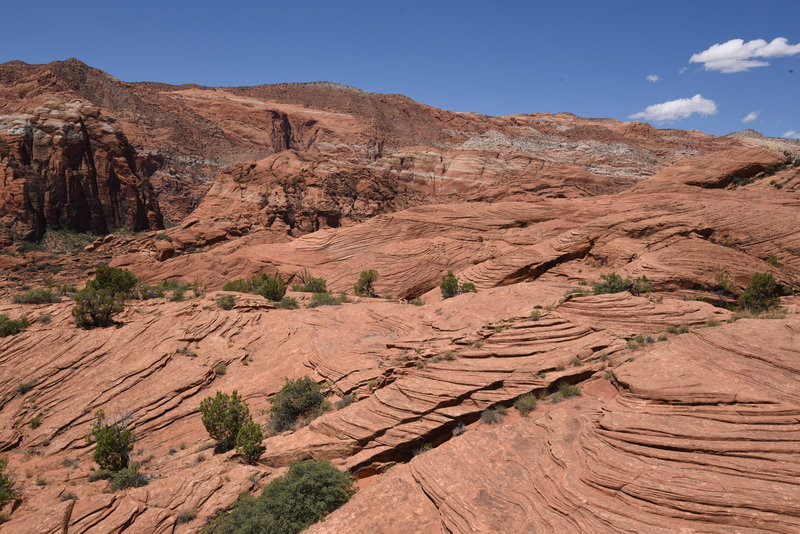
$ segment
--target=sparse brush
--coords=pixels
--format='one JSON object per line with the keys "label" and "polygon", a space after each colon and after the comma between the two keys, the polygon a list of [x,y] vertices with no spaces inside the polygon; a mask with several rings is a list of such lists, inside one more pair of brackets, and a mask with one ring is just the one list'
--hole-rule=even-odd
{"label": "sparse brush", "polygon": [[514,406],[523,417],[525,417],[532,411],[537,407],[537,400],[533,394],[524,394],[518,398],[515,402]]}
{"label": "sparse brush", "polygon": [[508,410],[502,406],[498,405],[487,409],[482,412],[480,419],[482,423],[493,425],[494,424],[499,424],[504,418]]}

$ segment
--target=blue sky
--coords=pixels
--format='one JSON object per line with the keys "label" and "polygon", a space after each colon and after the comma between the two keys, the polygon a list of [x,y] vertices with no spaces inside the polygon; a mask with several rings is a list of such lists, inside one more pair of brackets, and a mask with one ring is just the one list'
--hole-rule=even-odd
{"label": "blue sky", "polygon": [[[771,137],[800,130],[800,52],[800,0],[726,1],[561,1],[428,2],[331,1],[279,2],[88,1],[58,2],[46,0],[31,3],[7,2],[1,17],[12,25],[0,34],[0,61],[18,59],[37,64],[74,56],[125,81],[193,82],[208,85],[236,85],[327,80],[378,92],[401,93],[435,107],[494,115],[529,112],[572,112],[580,115],[628,120],[633,114],[659,127],[692,128],[721,135],[750,126]],[[733,39],[743,39],[699,57],[709,61],[689,63],[692,56]],[[753,111],[756,117],[746,124],[741,120]],[[647,81],[647,75],[658,75],[658,82]],[[658,109],[647,107],[671,101]]]}

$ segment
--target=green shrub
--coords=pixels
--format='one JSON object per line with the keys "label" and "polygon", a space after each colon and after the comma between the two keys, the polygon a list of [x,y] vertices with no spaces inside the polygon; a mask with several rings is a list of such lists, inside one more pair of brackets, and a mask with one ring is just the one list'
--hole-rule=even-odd
{"label": "green shrub", "polygon": [[176,517],[176,524],[183,524],[188,523],[192,521],[197,518],[198,514],[197,510],[193,509],[187,509],[181,511]]}
{"label": "green shrub", "polygon": [[469,292],[474,293],[478,292],[474,284],[470,282],[460,283],[459,278],[454,274],[452,270],[448,270],[440,285],[441,294],[443,299],[451,298],[460,294],[468,293]]}
{"label": "green shrub", "polygon": [[26,394],[33,389],[37,383],[36,379],[31,379],[31,380],[24,382],[19,383],[17,386],[17,392],[22,395]]}
{"label": "green shrub", "polygon": [[270,274],[266,274],[248,279],[239,279],[228,282],[223,286],[223,290],[256,294],[276,302],[280,302],[285,295],[287,289],[287,285],[280,273]]}
{"label": "green shrub", "polygon": [[236,297],[232,295],[223,295],[216,300],[216,305],[220,308],[226,310],[231,310],[235,305],[236,301]]}
{"label": "green shrub", "polygon": [[302,292],[323,293],[327,291],[327,281],[323,278],[318,278],[311,276],[306,276],[302,281],[302,283],[294,286],[294,290]]}
{"label": "green shrub", "polygon": [[139,467],[136,463],[130,466],[122,469],[114,473],[110,480],[110,489],[113,491],[119,491],[124,489],[141,487],[148,484],[148,478],[139,472]]}
{"label": "green shrub", "polygon": [[37,414],[37,415],[33,417],[29,423],[29,425],[31,429],[35,429],[42,425],[42,419],[41,414]]}
{"label": "green shrub", "polygon": [[315,293],[312,298],[310,303],[308,304],[308,308],[314,308],[322,306],[337,305],[348,302],[349,300],[343,292],[339,296],[335,296],[327,292],[322,293]]}
{"label": "green shrub", "polygon": [[778,305],[781,288],[771,273],[757,273],[753,275],[750,283],[739,297],[738,302],[741,309],[756,313],[760,313],[776,307]]}
{"label": "green shrub", "polygon": [[8,468],[8,463],[6,459],[0,458],[0,509],[2,509],[6,503],[12,500],[16,496],[16,492],[14,489],[15,481],[13,475]]}
{"label": "green shrub", "polygon": [[280,300],[275,306],[280,309],[298,309],[299,305],[296,299],[289,297],[285,297]]}
{"label": "green shrub", "polygon": [[765,261],[771,265],[778,267],[780,264],[779,259],[774,255],[769,255],[766,259]]}
{"label": "green shrub", "polygon": [[355,401],[355,397],[349,394],[345,395],[338,401],[335,404],[336,409],[343,409],[351,404]]}
{"label": "green shrub", "polygon": [[260,295],[272,301],[280,302],[285,295],[287,288],[287,284],[279,273],[275,273],[274,275],[262,274],[257,280],[255,284],[253,293]]}
{"label": "green shrub", "polygon": [[10,319],[8,315],[0,314],[0,337],[4,337],[16,334],[24,330],[30,325],[30,321],[25,317],[15,320]]}
{"label": "green shrub", "polygon": [[354,291],[355,295],[363,297],[375,297],[378,295],[375,293],[374,284],[378,278],[378,272],[372,268],[361,272],[359,278],[354,286]]}
{"label": "green shrub", "polygon": [[238,499],[230,512],[221,514],[214,518],[204,530],[204,534],[297,534],[318,521],[347,502],[353,493],[352,483],[347,474],[340,471],[329,462],[309,460],[304,462],[293,463],[287,473],[269,483],[258,498],[246,493]]}
{"label": "green shrub", "polygon": [[222,289],[224,291],[231,291],[245,293],[251,293],[253,288],[253,287],[249,280],[243,279],[235,279],[237,280],[230,281],[225,284]]}
{"label": "green shrub", "polygon": [[415,298],[411,300],[408,303],[416,306],[420,306],[424,305],[424,301],[423,301],[419,298]]}
{"label": "green shrub", "polygon": [[527,415],[537,407],[537,400],[533,394],[524,394],[517,399],[514,406],[523,417],[527,416]]}
{"label": "green shrub", "polygon": [[252,421],[249,410],[246,404],[235,389],[230,395],[218,391],[214,397],[207,397],[200,403],[200,409],[203,424],[211,437],[217,441],[217,449],[224,452],[234,448],[238,434],[244,425]]}
{"label": "green shrub", "polygon": [[95,450],[93,454],[93,459],[101,469],[115,472],[129,467],[130,454],[135,439],[132,431],[126,427],[126,418],[113,422],[106,422],[104,411],[100,410],[96,415],[96,420],[86,440],[91,444],[95,444]]}
{"label": "green shrub", "polygon": [[37,320],[40,324],[44,325],[48,325],[52,323],[52,316],[49,314],[42,314]]}
{"label": "green shrub", "polygon": [[580,389],[575,385],[564,382],[562,382],[559,386],[558,390],[553,396],[551,401],[555,403],[568,398],[579,396],[581,395]]}
{"label": "green shrub", "polygon": [[606,275],[601,275],[603,282],[596,282],[592,284],[593,290],[596,295],[622,292],[627,291],[634,287],[634,281],[624,278],[613,272]]}
{"label": "green shrub", "polygon": [[58,497],[61,502],[71,501],[70,500],[74,501],[79,499],[78,498],[76,494],[72,492],[67,492]]}
{"label": "green shrub", "polygon": [[486,424],[499,424],[504,418],[508,410],[502,406],[498,405],[487,409],[483,411],[480,417],[480,421]]}
{"label": "green shrub", "polygon": [[12,302],[20,304],[41,304],[59,302],[60,299],[49,290],[40,288],[38,289],[33,289],[26,291],[22,294],[16,295],[12,298]]}
{"label": "green shrub", "polygon": [[309,377],[302,377],[294,380],[287,379],[283,387],[271,400],[271,423],[274,429],[279,432],[292,428],[299,418],[312,418],[324,411],[325,398],[320,385]]}
{"label": "green shrub", "polygon": [[95,271],[95,278],[87,283],[87,287],[98,291],[107,292],[113,295],[127,298],[131,293],[137,284],[138,280],[131,271],[122,268],[110,267],[104,264],[100,264]]}
{"label": "green shrub", "polygon": [[100,480],[108,480],[112,478],[113,474],[112,472],[106,469],[98,469],[91,472],[87,477],[89,482],[94,482]]}
{"label": "green shrub", "polygon": [[263,440],[263,435],[260,426],[252,421],[244,424],[239,431],[236,437],[235,446],[236,450],[244,459],[248,464],[255,464],[258,460],[265,448],[260,444]]}
{"label": "green shrub", "polygon": [[72,313],[78,326],[83,328],[104,327],[114,325],[113,316],[124,309],[122,299],[119,295],[106,290],[98,290],[92,287],[88,287],[75,294],[73,298],[76,303]]}

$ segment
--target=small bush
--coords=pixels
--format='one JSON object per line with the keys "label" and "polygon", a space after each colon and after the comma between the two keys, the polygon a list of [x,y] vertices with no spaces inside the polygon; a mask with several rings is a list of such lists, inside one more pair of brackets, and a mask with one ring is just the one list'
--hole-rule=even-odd
{"label": "small bush", "polygon": [[424,301],[423,301],[419,298],[415,298],[411,300],[408,303],[416,306],[420,306],[424,305]]}
{"label": "small bush", "polygon": [[106,290],[98,290],[92,287],[88,287],[75,294],[73,298],[76,303],[72,311],[74,317],[77,325],[84,328],[103,327],[114,325],[113,316],[123,310],[123,304],[121,299],[118,295]]}
{"label": "small bush", "polygon": [[337,305],[348,302],[349,300],[343,292],[339,296],[335,296],[327,292],[322,293],[315,293],[312,298],[310,303],[308,304],[308,308],[314,308],[322,306]]}
{"label": "small bush", "polygon": [[88,482],[94,482],[100,480],[107,480],[114,476],[112,472],[106,469],[98,469],[91,472],[88,476]]}
{"label": "small bush", "polygon": [[766,259],[765,261],[771,265],[776,267],[780,266],[780,263],[776,255],[769,255]]}
{"label": "small bush", "polygon": [[106,292],[116,296],[121,296],[123,299],[129,297],[131,293],[137,284],[138,280],[131,271],[122,268],[110,267],[104,264],[100,264],[95,271],[95,278],[87,283],[87,287],[100,292]]}
{"label": "small bush", "polygon": [[282,388],[270,401],[272,405],[271,410],[272,425],[277,432],[292,428],[296,421],[302,417],[315,417],[323,409],[325,398],[320,385],[309,377],[302,377],[295,380],[287,380]]}
{"label": "small bush", "polygon": [[534,321],[539,321],[541,317],[541,312],[538,310],[533,310],[530,315],[530,319]]}
{"label": "small bush", "polygon": [[580,389],[575,385],[564,382],[562,382],[559,386],[558,392],[554,396],[554,401],[556,401],[578,396],[582,395],[581,394]]}
{"label": "small bush", "polygon": [[95,423],[86,439],[91,444],[96,444],[93,459],[101,469],[108,470],[114,472],[127,468],[129,464],[130,455],[135,439],[132,431],[127,428],[127,417],[114,422],[107,422],[103,411],[99,410],[97,414]]}
{"label": "small bush", "polygon": [[231,310],[235,305],[236,301],[236,297],[232,295],[223,295],[216,300],[216,305],[220,308],[226,310]]}
{"label": "small bush", "polygon": [[20,304],[41,304],[59,302],[60,299],[49,290],[40,288],[41,289],[31,289],[19,295],[15,295],[12,300],[12,302]]}
{"label": "small bush", "polygon": [[52,316],[49,314],[42,314],[37,320],[40,324],[44,325],[48,325],[52,323]]}
{"label": "small bush", "polygon": [[374,289],[374,284],[378,278],[378,272],[373,269],[360,272],[359,278],[354,286],[354,292],[357,296],[366,297],[376,297],[377,295]]}
{"label": "small bush", "polygon": [[460,283],[458,277],[454,274],[452,270],[448,270],[446,274],[443,278],[440,287],[441,294],[443,299],[451,298],[461,294],[470,292],[474,293],[478,292],[474,284],[470,282]]}
{"label": "small bush", "polygon": [[517,399],[514,406],[523,417],[525,417],[532,411],[537,407],[537,400],[533,394],[524,394]]}
{"label": "small bush", "polygon": [[499,424],[504,418],[508,410],[504,407],[499,405],[494,407],[486,409],[482,413],[480,417],[480,421],[486,424]]}
{"label": "small bush", "polygon": [[36,429],[41,426],[42,422],[42,419],[41,414],[37,414],[37,415],[33,417],[29,423],[30,428],[32,429]]}
{"label": "small bush", "polygon": [[301,292],[322,293],[327,292],[327,281],[323,278],[318,278],[311,276],[306,276],[301,284],[295,285],[293,289]]}
{"label": "small bush", "polygon": [[268,532],[272,534],[297,534],[322,519],[329,513],[345,504],[353,493],[352,483],[347,474],[340,471],[329,462],[309,460],[304,462],[293,463],[287,473],[269,483],[257,498],[249,494],[243,494],[236,502],[230,512],[220,514],[212,520],[204,530],[204,534],[246,534]]}
{"label": "small bush", "polygon": [[65,502],[70,500],[74,501],[78,499],[77,495],[75,493],[71,492],[66,492],[61,495],[59,499],[61,502]]}
{"label": "small bush", "polygon": [[685,325],[675,326],[671,326],[666,329],[667,333],[677,334],[681,334],[688,333],[689,330],[688,325],[683,324]]}
{"label": "small bush", "polygon": [[263,440],[263,435],[261,429],[258,424],[251,421],[244,424],[239,431],[236,437],[235,447],[237,452],[242,456],[247,463],[252,464],[256,464],[265,448],[260,444]]}
{"label": "small bush", "polygon": [[218,449],[223,452],[232,449],[236,444],[236,439],[243,426],[252,421],[248,407],[241,398],[236,390],[229,395],[218,391],[214,397],[208,397],[202,401],[199,408],[202,415],[202,422],[211,437],[216,440]]}
{"label": "small bush", "polygon": [[273,275],[263,274],[255,281],[253,293],[260,295],[268,299],[279,303],[284,297],[287,289],[287,285],[280,273],[276,273]]}
{"label": "small bush", "polygon": [[296,299],[289,297],[285,297],[280,300],[275,306],[280,309],[298,309],[299,305]]}
{"label": "small bush", "polygon": [[631,280],[620,276],[616,273],[613,272],[605,275],[601,275],[602,282],[596,282],[592,284],[593,290],[596,295],[622,292],[627,291],[634,287],[634,282]]}
{"label": "small bush", "polygon": [[193,509],[187,509],[181,511],[176,518],[176,524],[183,524],[188,523],[196,519],[198,515],[197,510]]}
{"label": "small bush", "polygon": [[342,409],[348,406],[354,402],[356,398],[352,395],[347,395],[343,396],[341,400],[337,401],[335,404],[336,409]]}
{"label": "small bush", "polygon": [[280,302],[285,295],[287,289],[287,285],[280,273],[270,274],[265,273],[260,276],[248,279],[240,279],[228,282],[223,286],[223,290],[256,294],[276,302]]}
{"label": "small bush", "polygon": [[460,422],[459,422],[453,427],[452,432],[452,436],[457,436],[462,434],[466,432],[466,428],[464,424]]}
{"label": "small bush", "polygon": [[24,330],[31,325],[26,316],[16,320],[9,319],[8,315],[0,314],[0,337],[4,337],[14,335]]}
{"label": "small bush", "polygon": [[0,509],[2,509],[5,504],[15,498],[16,494],[14,487],[16,482],[13,475],[8,468],[8,463],[6,459],[0,458]]}
{"label": "small bush", "polygon": [[33,389],[37,383],[36,379],[31,379],[31,380],[24,382],[19,383],[17,386],[17,391],[20,395],[24,395]]}
{"label": "small bush", "polygon": [[224,363],[219,363],[214,367],[214,371],[215,375],[219,376],[223,376],[226,374],[227,370],[227,365]]}
{"label": "small bush", "polygon": [[139,467],[136,463],[129,467],[127,467],[118,471],[113,474],[110,480],[110,489],[115,492],[125,489],[142,487],[148,484],[148,478],[139,472]]}
{"label": "small bush", "polygon": [[757,273],[753,275],[750,283],[739,297],[738,302],[741,309],[752,312],[759,313],[772,309],[778,305],[781,288],[771,273]]}
{"label": "small bush", "polygon": [[413,456],[417,456],[422,454],[428,451],[432,450],[433,447],[431,443],[424,443],[413,452]]}

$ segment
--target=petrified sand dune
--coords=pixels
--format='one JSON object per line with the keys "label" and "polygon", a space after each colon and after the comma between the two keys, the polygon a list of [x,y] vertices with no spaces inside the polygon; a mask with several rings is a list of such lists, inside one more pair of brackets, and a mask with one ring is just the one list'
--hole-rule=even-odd
{"label": "petrified sand dune", "polygon": [[[230,507],[242,491],[257,492],[296,459],[324,458],[358,478],[358,492],[308,533],[792,533],[800,531],[800,318],[800,220],[797,164],[778,152],[782,145],[716,137],[566,114],[489,117],[432,109],[398,95],[377,95],[328,83],[222,89],[122,83],[74,61],[43,66],[14,63],[0,66],[0,96],[24,89],[25,98],[0,102],[2,113],[26,114],[32,106],[72,98],[100,139],[129,140],[128,159],[92,153],[124,182],[142,187],[78,210],[121,226],[145,217],[149,231],[103,236],[84,250],[61,255],[42,250],[0,255],[0,314],[32,320],[26,330],[0,339],[0,452],[14,472],[20,497],[5,507],[0,533],[198,534],[208,519]],[[256,465],[246,465],[234,451],[217,455],[199,414],[200,401],[216,392],[238,390],[265,429],[272,398],[288,379],[304,376],[323,384],[331,401],[346,400],[307,424],[263,439],[265,451]],[[102,260],[131,270],[146,283],[174,280],[198,281],[199,293],[128,301],[115,327],[77,329],[69,300],[37,305],[11,302],[24,286],[82,285]],[[146,486],[111,493],[106,480],[90,481],[93,448],[86,440],[97,410],[126,418],[137,438],[132,458],[150,480]],[[331,292],[350,292],[349,302],[310,308],[311,294],[288,291],[303,307],[288,310],[257,295],[220,291],[228,280],[278,271],[294,282],[303,274],[324,277]],[[779,312],[745,320],[728,309],[756,273],[770,273],[783,286]],[[0,191],[5,205],[43,177],[76,178],[60,166],[59,143],[41,142],[54,155],[47,173],[34,165]],[[592,295],[592,283],[613,272],[634,280],[645,275],[651,287]],[[448,269],[479,290],[442,300],[439,285]],[[352,284],[364,269],[377,269],[377,298],[354,297]],[[18,173],[23,156],[2,153],[10,119],[0,116],[0,166]],[[15,240],[32,212],[18,203],[3,216]],[[536,396],[539,405],[525,418],[512,407],[523,394]],[[164,203],[167,218],[193,212],[176,226],[155,230]],[[482,414],[501,407],[509,410],[496,425]],[[163,153],[145,157],[146,142],[163,144]],[[232,309],[222,309],[219,297],[235,295]],[[203,180],[224,166],[212,185]]]}
{"label": "petrified sand dune", "polygon": [[[454,438],[440,447],[386,473],[379,482],[360,492],[348,505],[308,532],[405,532],[720,532],[795,532],[800,527],[796,481],[798,473],[798,410],[797,363],[799,322],[792,320],[771,322],[746,321],[673,338],[612,371],[619,392],[600,382],[586,383],[583,398],[548,407],[542,414],[495,428],[481,427]],[[368,513],[380,501],[382,514]]]}

